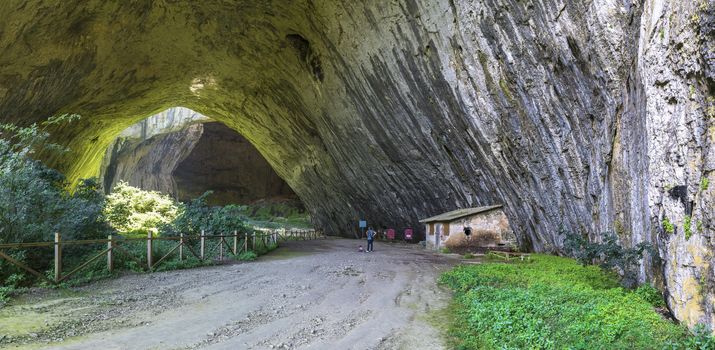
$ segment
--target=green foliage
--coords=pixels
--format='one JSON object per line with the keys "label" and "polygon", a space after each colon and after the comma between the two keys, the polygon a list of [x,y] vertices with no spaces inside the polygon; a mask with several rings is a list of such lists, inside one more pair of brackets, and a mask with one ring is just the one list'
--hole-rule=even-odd
{"label": "green foliage", "polygon": [[444,247],[440,249],[440,252],[444,254],[449,254],[451,252],[449,248],[445,247]]}
{"label": "green foliage", "polygon": [[606,270],[611,271],[616,270],[621,276],[621,281],[624,286],[631,288],[636,286],[638,281],[638,274],[639,262],[643,257],[644,253],[656,253],[650,244],[643,242],[640,243],[633,248],[624,248],[620,243],[617,236],[610,232],[603,233],[603,243],[591,242],[585,237],[562,229],[560,233],[564,238],[564,250],[567,255],[575,258],[584,265],[595,264]]}
{"label": "green foliage", "polygon": [[651,304],[655,302],[655,296],[652,290],[644,289],[634,292],[620,288],[615,275],[594,266],[582,266],[573,260],[554,256],[534,255],[529,262],[487,263],[478,265],[460,266],[441,276],[440,283],[446,285],[455,290],[456,315],[449,330],[455,341],[455,349],[659,349],[668,346],[674,349],[685,349],[684,341],[688,341],[686,329],[665,320],[654,311]]}
{"label": "green foliage", "polygon": [[[10,124],[0,124],[0,242],[22,242],[51,241],[55,232],[60,232],[64,240],[79,239],[91,239],[105,237],[112,230],[106,223],[103,213],[105,197],[98,189],[98,183],[92,179],[80,181],[73,194],[67,191],[70,185],[62,174],[33,159],[32,156],[42,153],[66,151],[60,146],[48,142],[49,134],[44,130],[48,127],[77,119],[75,115],[66,115],[50,119],[39,126],[35,124],[28,127],[20,127]],[[39,270],[47,270],[51,261],[51,249],[33,249],[28,251],[18,250],[7,251],[15,258]],[[25,273],[3,260],[0,264],[0,285],[7,286],[12,275]],[[70,254],[80,253],[86,249],[80,247],[68,247],[66,251]],[[29,285],[35,280],[27,277],[22,284]]]}
{"label": "green foliage", "polygon": [[664,217],[662,223],[664,231],[670,234],[674,234],[675,230],[675,228],[674,226],[667,217]]}
{"label": "green foliage", "polygon": [[645,284],[634,290],[634,293],[650,304],[654,307],[660,308],[664,308],[666,305],[663,297],[660,291],[655,288],[649,284]]}
{"label": "green foliage", "polygon": [[691,336],[684,340],[674,342],[667,348],[674,349],[701,350],[715,350],[715,338],[707,327],[701,324],[697,324],[694,328]]}
{"label": "green foliage", "polygon": [[255,252],[249,251],[244,251],[238,255],[237,259],[243,261],[252,261],[257,259],[257,255]]}
{"label": "green foliage", "polygon": [[706,177],[704,177],[701,179],[700,186],[701,191],[704,191],[708,189],[709,185],[709,179]]}
{"label": "green foliage", "polygon": [[684,219],[684,227],[685,237],[687,241],[690,238],[692,234],[691,222],[692,220],[691,216],[687,215],[686,215]]}
{"label": "green foliage", "polygon": [[146,236],[148,232],[158,232],[159,228],[172,222],[177,216],[179,209],[179,205],[170,196],[154,191],[146,191],[129,185],[125,182],[119,182],[113,189],[111,194],[107,196],[107,203],[104,211],[108,221],[112,227],[121,232],[139,234]]}
{"label": "green foliage", "polygon": [[310,218],[300,202],[288,200],[280,202],[265,201],[249,205],[236,206],[236,211],[248,222],[255,226],[270,228],[290,227],[299,228],[311,228]]}
{"label": "green foliage", "polygon": [[170,224],[162,226],[162,231],[171,234],[176,235],[180,233],[191,235],[198,235],[203,231],[207,234],[226,234],[235,232],[244,233],[252,232],[251,228],[247,226],[241,214],[241,207],[233,205],[229,205],[224,207],[209,207],[205,199],[213,193],[209,191],[181,207],[175,219]]}
{"label": "green foliage", "polygon": [[463,258],[466,259],[473,259],[475,257],[474,254],[470,253],[465,253],[467,254],[464,254]]}

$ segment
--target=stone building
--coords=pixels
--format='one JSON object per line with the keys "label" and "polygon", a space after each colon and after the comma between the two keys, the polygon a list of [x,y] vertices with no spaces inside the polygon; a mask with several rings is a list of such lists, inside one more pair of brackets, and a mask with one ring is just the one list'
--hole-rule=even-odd
{"label": "stone building", "polygon": [[[432,249],[464,247],[481,248],[505,248],[516,244],[515,236],[510,226],[509,221],[503,210],[502,204],[482,207],[459,209],[421,220],[419,221],[425,224],[426,240],[426,246]],[[468,239],[464,232],[465,227],[471,227],[471,234]]]}

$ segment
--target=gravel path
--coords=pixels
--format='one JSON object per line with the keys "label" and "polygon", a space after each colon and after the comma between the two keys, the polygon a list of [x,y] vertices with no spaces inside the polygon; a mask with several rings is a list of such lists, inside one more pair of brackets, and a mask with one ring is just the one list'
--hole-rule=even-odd
{"label": "gravel path", "polygon": [[2,348],[102,349],[444,349],[440,334],[427,319],[430,312],[445,307],[450,293],[437,287],[435,281],[439,273],[458,263],[456,259],[433,254],[413,245],[376,243],[374,253],[357,253],[358,241],[341,239],[283,243],[281,248],[255,262],[150,274],[130,275],[67,291],[55,291],[31,294],[19,303],[2,310],[3,314],[34,315],[46,323],[37,333],[6,338],[0,344]]}

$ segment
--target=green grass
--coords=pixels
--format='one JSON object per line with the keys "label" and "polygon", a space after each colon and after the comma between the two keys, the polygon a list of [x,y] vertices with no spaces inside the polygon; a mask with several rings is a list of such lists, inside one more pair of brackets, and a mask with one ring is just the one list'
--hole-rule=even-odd
{"label": "green grass", "polygon": [[604,271],[595,266],[582,266],[572,259],[542,255],[533,255],[529,262],[501,263],[487,263],[478,265],[460,266],[442,275],[439,282],[455,290],[453,319],[449,328],[449,335],[454,349],[687,349],[686,342],[691,340],[686,329],[663,318],[653,307],[663,305],[659,293],[650,286],[630,292],[621,288],[615,275]]}

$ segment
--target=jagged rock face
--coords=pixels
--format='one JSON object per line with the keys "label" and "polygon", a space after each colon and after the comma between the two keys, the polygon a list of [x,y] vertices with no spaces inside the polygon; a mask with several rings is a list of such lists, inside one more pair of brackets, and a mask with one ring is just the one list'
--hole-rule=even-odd
{"label": "jagged rock face", "polygon": [[258,200],[274,198],[296,199],[295,193],[276,173],[251,143],[234,131],[223,125],[185,108],[173,108],[142,121],[124,130],[109,148],[102,165],[101,174],[105,190],[109,191],[120,180],[141,188],[167,193],[182,201],[188,201],[201,195],[206,191],[214,191],[207,201],[212,205],[248,204]]}
{"label": "jagged rock face", "polygon": [[185,108],[173,108],[145,119],[123,130],[110,145],[103,159],[99,176],[106,192],[110,191],[119,181],[123,181],[146,190],[153,190],[174,195],[178,192],[175,180],[172,175],[182,161],[191,153],[203,134],[203,127],[200,123],[210,120],[204,116]]}
{"label": "jagged rock face", "polygon": [[[643,277],[655,280],[668,291],[668,301],[676,316],[690,324],[704,322],[714,326],[713,217],[715,113],[714,3],[710,1],[646,0],[640,2],[608,0],[560,0],[343,1],[206,1],[174,3],[140,1],[112,3],[97,0],[53,2],[8,0],[0,5],[0,113],[8,120],[35,121],[57,112],[77,112],[86,117],[78,124],[56,131],[74,149],[72,154],[52,160],[73,178],[96,174],[102,154],[117,133],[147,115],[174,105],[184,105],[223,123],[244,135],[298,194],[318,224],[333,234],[347,234],[360,216],[379,226],[417,226],[417,219],[460,207],[502,203],[522,246],[547,251],[561,245],[558,227],[589,231],[595,240],[603,230],[616,230],[626,246],[645,240],[657,245],[663,262],[648,258],[643,264]],[[673,233],[665,232],[664,218],[676,226]],[[702,178],[708,178],[711,186],[701,186]]]}

